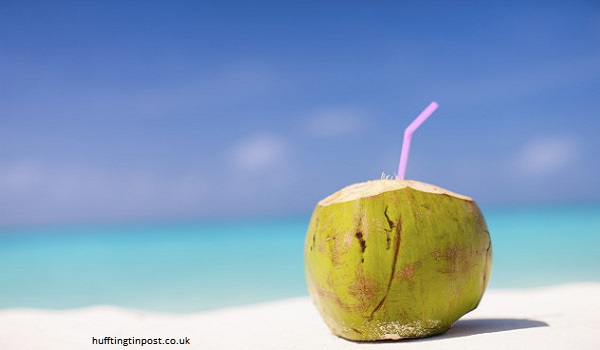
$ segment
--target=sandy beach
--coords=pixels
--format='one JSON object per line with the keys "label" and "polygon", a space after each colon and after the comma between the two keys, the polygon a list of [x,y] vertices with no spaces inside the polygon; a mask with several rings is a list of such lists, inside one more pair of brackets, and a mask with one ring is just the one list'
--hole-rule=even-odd
{"label": "sandy beach", "polygon": [[[394,342],[356,343],[332,336],[308,298],[299,298],[193,314],[167,314],[105,306],[96,306],[78,309],[61,310],[9,309],[0,311],[0,350],[39,349],[79,350],[84,349],[256,349],[345,349],[373,348],[388,349],[401,347],[407,349],[597,349],[600,342],[600,283],[584,283],[523,290],[489,290],[478,308],[461,319],[444,335],[424,339]],[[190,343],[182,345],[121,345],[100,344],[106,338],[171,339]]]}

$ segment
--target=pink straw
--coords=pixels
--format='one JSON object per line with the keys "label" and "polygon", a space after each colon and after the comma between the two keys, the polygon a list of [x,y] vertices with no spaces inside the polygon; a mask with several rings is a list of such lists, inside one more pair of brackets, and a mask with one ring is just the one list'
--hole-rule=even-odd
{"label": "pink straw", "polygon": [[416,119],[405,129],[398,172],[397,178],[404,181],[410,147],[412,135],[417,128],[438,108],[438,104],[434,100],[428,107],[424,109]]}

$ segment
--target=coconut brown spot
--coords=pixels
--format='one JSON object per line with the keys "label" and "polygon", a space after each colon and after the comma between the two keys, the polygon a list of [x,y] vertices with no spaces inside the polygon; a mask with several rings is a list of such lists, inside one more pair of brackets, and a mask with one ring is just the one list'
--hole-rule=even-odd
{"label": "coconut brown spot", "polygon": [[426,211],[429,216],[433,215],[432,214],[432,210],[429,204],[425,203],[422,203],[421,205]]}
{"label": "coconut brown spot", "polygon": [[344,243],[349,247],[351,246],[353,241],[354,237],[353,233],[350,231],[344,235]]}
{"label": "coconut brown spot", "polygon": [[363,238],[363,233],[359,231],[360,232],[356,232],[355,236],[358,240],[361,248],[361,253],[364,253],[366,249],[366,242]]}
{"label": "coconut brown spot", "polygon": [[434,258],[438,261],[442,260],[445,262],[444,266],[438,269],[439,272],[447,274],[454,274],[460,271],[469,271],[473,266],[470,257],[470,250],[457,246],[452,246],[442,250],[437,250],[433,251]]}
{"label": "coconut brown spot", "polygon": [[386,250],[389,250],[391,247],[391,239],[390,234],[393,229],[396,226],[390,218],[387,212],[388,210],[388,206],[386,206],[384,210],[384,215],[388,224],[389,228],[384,230],[386,233]]}
{"label": "coconut brown spot", "polygon": [[331,300],[336,304],[342,309],[346,311],[351,311],[351,308],[345,303],[341,300],[337,294],[331,291],[322,288],[316,283],[315,283],[313,279],[313,284],[314,288],[319,295],[326,298]]}
{"label": "coconut brown spot", "polygon": [[372,303],[374,297],[379,293],[379,289],[377,283],[367,277],[363,273],[359,271],[356,279],[349,289],[349,294],[356,299],[360,303],[357,307],[359,311],[364,312]]}
{"label": "coconut brown spot", "polygon": [[384,210],[384,215],[389,226],[389,230],[392,230],[395,226],[394,222],[391,220],[387,212],[388,210],[388,206],[386,206]]}
{"label": "coconut brown spot", "polygon": [[410,280],[416,273],[418,269],[422,264],[419,262],[415,262],[417,263],[411,263],[403,265],[400,269],[396,275],[396,278],[400,280]]}
{"label": "coconut brown spot", "polygon": [[331,260],[334,265],[339,265],[340,263],[340,259],[343,254],[341,247],[338,241],[335,236],[331,236],[326,239],[326,241],[328,244]]}

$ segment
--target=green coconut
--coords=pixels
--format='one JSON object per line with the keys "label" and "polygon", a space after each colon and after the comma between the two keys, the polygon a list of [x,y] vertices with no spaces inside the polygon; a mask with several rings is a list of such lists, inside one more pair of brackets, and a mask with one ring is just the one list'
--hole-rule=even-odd
{"label": "green coconut", "polygon": [[351,185],[320,201],[314,210],[307,233],[305,245],[305,266],[308,290],[314,304],[333,333],[346,339],[364,341],[427,337],[445,332],[462,316],[478,306],[489,280],[492,263],[491,241],[485,221],[478,207],[472,199],[429,184],[407,180],[378,180]]}

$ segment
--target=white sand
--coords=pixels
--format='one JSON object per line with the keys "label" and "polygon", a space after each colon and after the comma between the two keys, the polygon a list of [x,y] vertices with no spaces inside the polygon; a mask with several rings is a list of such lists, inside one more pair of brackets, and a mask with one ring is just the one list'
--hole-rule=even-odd
{"label": "white sand", "polygon": [[[165,314],[103,306],[61,311],[21,309],[0,310],[0,349],[5,350],[136,349],[258,349],[262,350],[275,349],[438,349],[600,349],[600,283],[594,284],[578,284],[527,290],[488,290],[479,308],[457,322],[449,332],[440,336],[418,340],[377,343],[354,343],[331,335],[308,298],[300,298],[244,307],[194,314]],[[190,338],[190,345],[128,345],[92,345],[92,337],[103,338],[107,336],[126,338]]]}

